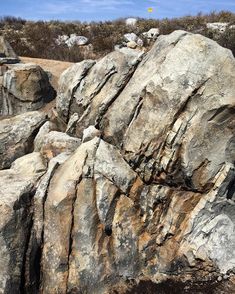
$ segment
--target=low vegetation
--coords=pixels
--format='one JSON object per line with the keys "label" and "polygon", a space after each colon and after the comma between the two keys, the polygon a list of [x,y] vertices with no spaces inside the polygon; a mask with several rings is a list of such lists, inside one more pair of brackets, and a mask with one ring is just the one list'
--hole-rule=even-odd
{"label": "low vegetation", "polygon": [[[216,41],[223,46],[232,50],[235,56],[235,29],[227,29],[223,34],[207,29],[206,24],[210,22],[228,22],[232,25],[235,24],[235,14],[230,12],[223,11],[219,13],[212,13],[205,15],[200,13],[196,16],[187,16],[180,18],[156,20],[158,19],[139,19],[135,27],[126,26],[125,19],[120,19],[113,21],[84,23],[77,21],[70,22],[52,21],[39,21],[35,22],[8,16],[0,18],[0,34],[4,35],[10,43],[18,55],[38,58],[55,59],[59,60],[77,62],[86,58],[98,58],[103,56],[112,50],[116,44],[120,44],[123,40],[123,35],[129,32],[133,32],[140,36],[143,32],[147,31],[151,28],[158,27],[161,34],[168,34],[175,30],[181,29],[202,34]],[[69,48],[63,44],[59,45],[56,41],[59,35],[69,35],[72,34],[82,35],[89,38],[89,42],[93,46],[79,46],[75,45]]]}

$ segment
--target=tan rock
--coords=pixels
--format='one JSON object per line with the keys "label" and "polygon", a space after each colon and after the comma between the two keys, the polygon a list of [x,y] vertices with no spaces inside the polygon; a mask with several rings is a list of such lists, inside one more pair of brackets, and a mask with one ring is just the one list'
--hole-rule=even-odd
{"label": "tan rock", "polygon": [[71,153],[77,149],[81,142],[81,140],[70,136],[64,133],[56,131],[52,131],[50,132],[44,136],[44,142],[42,143],[41,150],[42,155],[48,160],[49,160],[53,157],[65,152],[67,153]]}
{"label": "tan rock", "polygon": [[137,43],[133,41],[129,41],[127,44],[127,47],[133,49],[135,49],[137,47]]}

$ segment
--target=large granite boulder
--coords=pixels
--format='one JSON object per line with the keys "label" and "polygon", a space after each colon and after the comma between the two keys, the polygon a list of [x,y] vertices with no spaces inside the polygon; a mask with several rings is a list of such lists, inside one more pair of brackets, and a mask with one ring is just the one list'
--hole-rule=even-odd
{"label": "large granite boulder", "polygon": [[6,168],[10,167],[11,163],[16,159],[24,155],[33,151],[33,141],[38,131],[41,126],[46,120],[46,116],[43,112],[28,112],[14,117],[2,119],[0,121],[0,169]]}
{"label": "large granite boulder", "polygon": [[[204,280],[206,275],[208,279],[216,279],[220,274],[231,273],[234,269],[235,236],[234,199],[234,178],[235,174],[234,157],[235,62],[231,51],[220,47],[217,43],[202,36],[180,31],[176,31],[168,36],[160,36],[151,50],[143,57],[112,53],[91,67],[85,76],[79,79],[77,86],[72,85],[73,91],[66,91],[62,101],[67,105],[62,112],[60,97],[57,104],[58,113],[66,122],[75,112],[78,116],[75,134],[81,138],[84,128],[93,125],[101,132],[101,137],[112,145],[92,139],[94,146],[105,146],[112,149],[110,156],[113,165],[112,169],[97,151],[103,148],[92,147],[92,151],[86,152],[90,167],[68,167],[67,162],[53,178],[49,191],[45,209],[47,217],[45,232],[49,243],[44,247],[43,260],[43,271],[46,277],[44,287],[45,291],[57,291],[57,286],[64,293],[69,290],[73,293],[82,293],[86,291],[94,293],[107,293],[124,281],[145,279],[157,282],[176,275],[182,279]],[[51,218],[56,222],[67,223],[71,230],[58,227],[56,242],[51,239],[50,234],[52,230]],[[105,171],[101,176],[101,182],[107,180],[96,193],[96,165],[100,161]],[[124,174],[117,186],[120,159],[129,165],[124,169],[134,176],[132,178]],[[100,212],[99,204],[112,214],[107,217]],[[60,173],[65,175],[70,169],[74,171],[69,179],[61,178]],[[65,207],[70,211],[74,218],[69,220]],[[128,183],[128,189],[121,188],[120,183]],[[87,142],[79,146],[78,153],[86,146]],[[59,240],[70,240],[56,247]],[[111,195],[118,195],[116,200],[108,200]],[[77,196],[79,200],[79,209],[76,205]],[[74,157],[70,164],[77,162]],[[110,206],[106,202],[115,204]]]}
{"label": "large granite boulder", "polygon": [[32,110],[36,110],[42,107],[46,103],[52,100],[55,96],[55,92],[51,85],[47,74],[40,66],[33,64],[16,64],[8,67],[3,76],[2,83],[2,87],[0,87],[0,115],[4,116],[5,115],[20,114],[20,113]]}
{"label": "large granite boulder", "polygon": [[[235,135],[235,61],[231,52],[205,37],[181,31],[176,31],[166,36],[160,36],[150,51],[146,54],[127,48],[122,48],[95,62],[88,60],[74,65],[62,75],[56,104],[57,112],[54,124],[61,126],[68,133],[52,132],[49,124],[44,126],[35,142],[43,154],[48,166],[47,172],[42,176],[30,205],[33,216],[26,217],[25,224],[31,219],[30,230],[26,224],[27,240],[26,252],[24,238],[19,239],[22,243],[23,260],[18,258],[17,274],[21,274],[21,293],[90,293],[94,294],[129,293],[203,293],[233,293],[235,282]],[[2,165],[8,167],[13,160],[6,148],[9,138],[15,155],[16,142],[21,142],[22,132],[9,126],[11,118],[0,132],[4,148]],[[9,286],[17,293],[19,280],[11,270],[6,270],[2,267],[2,285],[3,293],[11,293]],[[27,158],[19,158],[11,167],[24,175],[27,169],[32,173],[43,170],[41,164],[28,168]],[[15,218],[12,222],[15,228],[8,227],[12,240],[18,239],[22,227]],[[23,118],[15,117],[12,121],[24,122],[24,143],[30,134],[28,121],[25,113]],[[45,120],[43,116],[39,121],[33,137]],[[2,257],[7,250],[3,245],[0,249]],[[37,154],[27,156],[37,158],[41,155]],[[11,261],[15,257],[11,251]]]}

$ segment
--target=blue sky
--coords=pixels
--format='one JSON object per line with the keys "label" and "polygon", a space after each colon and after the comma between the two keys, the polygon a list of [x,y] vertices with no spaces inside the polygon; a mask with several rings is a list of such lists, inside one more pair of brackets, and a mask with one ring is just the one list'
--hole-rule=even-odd
{"label": "blue sky", "polygon": [[[83,21],[100,20],[107,20],[122,17],[132,16],[160,18],[169,17],[169,18],[187,15],[194,15],[201,11],[206,13],[207,12],[225,10],[229,10],[235,12],[235,0],[155,0],[0,0],[0,16],[8,15],[20,17],[33,20],[43,19],[44,20],[54,19],[67,20],[79,20]],[[150,14],[147,12],[147,7],[152,7],[154,12]]]}

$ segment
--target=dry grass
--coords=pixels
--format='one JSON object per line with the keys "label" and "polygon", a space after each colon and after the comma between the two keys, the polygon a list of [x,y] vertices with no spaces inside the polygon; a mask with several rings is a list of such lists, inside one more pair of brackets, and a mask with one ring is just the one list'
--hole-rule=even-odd
{"label": "dry grass", "polygon": [[[5,35],[18,55],[23,56],[27,56],[37,58],[62,60],[64,61],[77,62],[86,59],[98,59],[114,49],[114,45],[122,42],[124,33],[133,32],[140,36],[144,32],[153,27],[158,27],[161,34],[168,34],[175,30],[180,29],[192,32],[200,33],[216,41],[223,46],[232,50],[235,56],[235,35],[234,31],[228,30],[224,35],[219,35],[207,29],[205,25],[209,22],[228,22],[235,25],[235,14],[231,12],[223,11],[218,13],[213,12],[205,15],[201,14],[194,16],[187,16],[179,18],[158,20],[156,19],[138,19],[136,28],[126,27],[124,18],[113,21],[84,23],[78,21],[70,22],[52,21],[46,22],[40,21],[36,22],[28,21],[12,17],[7,17],[0,19],[0,34]],[[78,35],[83,35],[89,38],[90,42],[93,46],[93,51],[89,52],[83,48],[76,46],[69,48],[64,45],[60,45],[56,44],[56,40],[59,35],[69,35],[74,33]]]}

